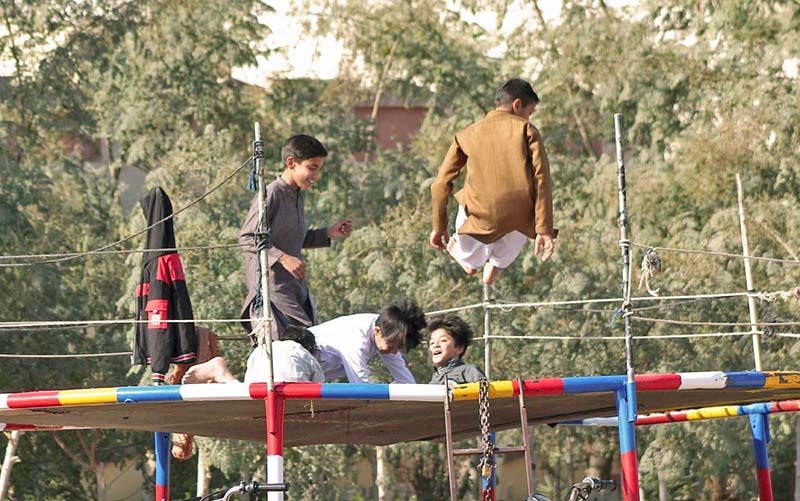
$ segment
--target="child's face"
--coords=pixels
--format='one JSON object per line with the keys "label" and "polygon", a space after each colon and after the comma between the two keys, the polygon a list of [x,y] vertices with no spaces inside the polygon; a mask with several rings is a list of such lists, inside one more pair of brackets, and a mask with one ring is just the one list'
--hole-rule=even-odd
{"label": "child's face", "polygon": [[440,328],[433,331],[430,338],[428,350],[431,356],[432,361],[434,365],[440,367],[445,365],[454,358],[459,357],[464,353],[465,349],[463,346],[457,346],[454,339],[450,335],[444,328]]}
{"label": "child's face", "polygon": [[288,179],[285,180],[292,186],[304,190],[309,189],[315,181],[319,179],[323,165],[325,161],[325,157],[315,157],[298,162],[290,155],[286,161],[286,171]]}

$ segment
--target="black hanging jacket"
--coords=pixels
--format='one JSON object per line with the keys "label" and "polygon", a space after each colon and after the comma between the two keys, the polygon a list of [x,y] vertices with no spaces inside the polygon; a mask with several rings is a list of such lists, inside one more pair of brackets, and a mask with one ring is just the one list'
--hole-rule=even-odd
{"label": "black hanging jacket", "polygon": [[[168,323],[167,320],[193,320],[192,307],[180,258],[175,250],[146,250],[143,257],[141,278],[136,290],[136,318],[142,322],[136,324],[135,339],[134,364],[151,364],[154,382],[162,384],[168,371],[170,363],[193,363],[196,357],[197,341],[194,322],[178,323]],[[158,186],[149,191],[140,202],[148,227],[172,214],[172,205],[168,195]],[[172,217],[148,230],[146,249],[171,249],[176,248]]]}

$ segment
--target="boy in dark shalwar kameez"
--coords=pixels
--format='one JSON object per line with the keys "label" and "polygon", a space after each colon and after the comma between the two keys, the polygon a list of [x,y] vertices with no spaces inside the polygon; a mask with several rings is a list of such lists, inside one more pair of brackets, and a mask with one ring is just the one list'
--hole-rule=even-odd
{"label": "boy in dark shalwar kameez", "polygon": [[[309,189],[319,178],[328,152],[316,138],[305,135],[296,135],[289,138],[282,146],[281,155],[285,172],[266,187],[266,213],[268,217],[271,245],[268,252],[270,299],[272,310],[272,339],[279,339],[288,325],[297,325],[308,327],[316,323],[316,311],[306,280],[306,264],[301,255],[302,248],[330,247],[331,239],[347,237],[352,230],[352,219],[343,219],[327,228],[309,229],[306,222],[304,207],[304,190]],[[257,283],[260,279],[255,235],[259,225],[258,196],[253,201],[239,235],[239,243],[244,245],[245,269],[248,291],[241,314],[245,330],[252,331],[250,319],[257,318],[259,308],[255,303]]]}
{"label": "boy in dark shalwar kameez", "polygon": [[[193,322],[170,323],[169,320],[193,320],[193,313],[180,257],[175,250],[162,250],[176,248],[172,217],[148,230],[146,249],[159,249],[144,252],[141,277],[136,292],[136,318],[142,322],[136,324],[135,339],[134,364],[150,364],[154,383],[160,384],[164,382],[170,363],[187,364],[195,362],[197,347],[197,339]],[[149,227],[168,216],[172,215],[172,207],[169,197],[161,188],[153,188],[141,199],[140,203]]]}

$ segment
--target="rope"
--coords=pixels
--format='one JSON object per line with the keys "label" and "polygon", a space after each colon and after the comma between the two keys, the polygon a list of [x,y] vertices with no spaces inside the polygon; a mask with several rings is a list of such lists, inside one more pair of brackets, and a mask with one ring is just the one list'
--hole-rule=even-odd
{"label": "rope", "polygon": [[[91,255],[121,255],[141,253],[149,251],[168,251],[170,252],[195,251],[217,249],[224,249],[247,246],[247,244],[237,244],[214,244],[203,246],[195,246],[167,248],[141,249],[119,250],[110,250],[91,252]],[[29,259],[51,258],[72,257],[82,256],[87,253],[56,253],[52,254],[9,255],[4,256],[0,256],[0,260]],[[29,264],[40,264],[38,262]],[[5,266],[0,263],[0,267]]]}
{"label": "rope", "polygon": [[[0,322],[0,330],[16,330],[24,328],[59,327],[82,327],[112,325],[145,324],[149,322],[148,320],[122,319],[116,319],[112,320],[50,321],[18,322]],[[163,320],[160,323],[206,323],[210,324],[219,323],[237,323],[243,321],[237,317],[236,319],[185,319]]]}
{"label": "rope", "polygon": [[662,265],[661,260],[655,249],[649,249],[644,255],[641,266],[641,276],[639,284],[639,289],[644,284],[648,293],[652,296],[658,296],[659,289],[652,289],[649,282],[655,273],[661,272]]}
{"label": "rope", "polygon": [[[754,334],[764,334],[761,332],[749,332],[728,332],[706,333],[679,334],[669,335],[637,336],[632,336],[633,339],[652,340],[670,339],[691,338],[718,337],[752,336]],[[516,339],[543,340],[583,340],[587,341],[602,340],[626,340],[625,336],[521,336],[499,335],[491,335],[488,339]],[[481,341],[486,338],[476,338],[472,341]]]}
{"label": "rope", "polygon": [[631,245],[635,247],[650,249],[656,249],[664,251],[715,256],[719,257],[723,257],[754,260],[759,261],[772,262],[790,264],[800,264],[800,260],[792,259],[784,259],[755,256],[747,256],[740,254],[690,249],[663,247],[658,247],[631,242]]}
{"label": "rope", "polygon": [[426,313],[425,316],[430,317],[450,313],[472,309],[480,308],[484,306],[484,303],[476,303],[470,305],[439,310],[434,311]]}
{"label": "rope", "polygon": [[131,356],[133,352],[127,351],[129,352],[98,353],[74,354],[61,354],[41,355],[19,354],[0,354],[0,358],[21,359],[29,359],[33,358],[38,359],[76,358],[91,358],[104,357],[127,356]]}
{"label": "rope", "polygon": [[794,290],[788,291],[761,292],[754,295],[756,298],[762,301],[773,302],[779,299],[782,300],[796,300],[800,299],[800,288],[795,288]]}
{"label": "rope", "polygon": [[152,228],[174,217],[192,207],[209,196],[230,180],[244,168],[251,160],[253,157],[249,158],[238,167],[205,193],[188,204],[169,215],[137,232],[121,239],[90,251],[79,253],[72,253],[66,257],[55,258],[32,262],[0,264],[0,267],[17,267],[68,261],[78,258],[98,253],[105,250],[130,240],[149,231]]}
{"label": "rope", "polygon": [[715,322],[693,321],[688,321],[633,316],[633,320],[656,323],[661,323],[679,325],[686,325],[721,326],[749,326],[753,325],[758,326],[789,326],[800,325],[800,322],[758,322],[754,323],[746,322]]}

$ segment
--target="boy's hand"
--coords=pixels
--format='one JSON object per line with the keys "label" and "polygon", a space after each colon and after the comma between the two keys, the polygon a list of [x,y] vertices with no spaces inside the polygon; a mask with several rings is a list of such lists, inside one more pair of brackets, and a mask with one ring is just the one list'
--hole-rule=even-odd
{"label": "boy's hand", "polygon": [[347,237],[352,231],[353,227],[353,223],[352,219],[344,219],[328,227],[327,231],[328,237],[332,239],[339,238]]}
{"label": "boy's hand", "polygon": [[279,258],[278,262],[295,278],[299,280],[304,280],[306,264],[300,259],[285,253]]}
{"label": "boy's hand", "polygon": [[435,248],[439,250],[446,250],[446,245],[449,240],[449,234],[447,230],[437,231],[433,230],[430,237],[430,244]]}
{"label": "boy's hand", "polygon": [[541,258],[544,263],[554,254],[554,242],[552,234],[547,234],[537,234],[535,240],[535,255],[539,255],[540,251],[543,251]]}

